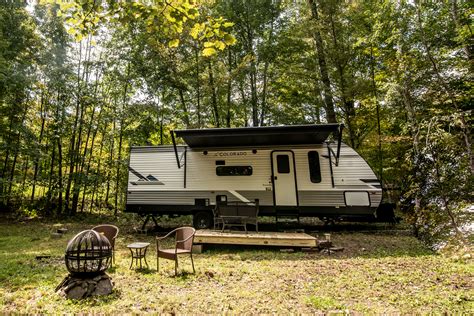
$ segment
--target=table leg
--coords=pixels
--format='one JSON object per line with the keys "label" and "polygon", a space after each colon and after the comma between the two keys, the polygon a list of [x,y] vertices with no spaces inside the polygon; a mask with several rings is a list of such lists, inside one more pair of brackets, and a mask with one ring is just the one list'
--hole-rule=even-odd
{"label": "table leg", "polygon": [[145,263],[147,267],[148,269],[149,267],[149,266],[146,259],[146,255],[147,249],[148,248],[147,246],[144,250],[144,254],[143,255],[145,262]]}
{"label": "table leg", "polygon": [[129,268],[130,270],[132,268],[133,264],[134,257],[133,254],[133,250],[130,248],[132,258],[131,259],[131,264]]}

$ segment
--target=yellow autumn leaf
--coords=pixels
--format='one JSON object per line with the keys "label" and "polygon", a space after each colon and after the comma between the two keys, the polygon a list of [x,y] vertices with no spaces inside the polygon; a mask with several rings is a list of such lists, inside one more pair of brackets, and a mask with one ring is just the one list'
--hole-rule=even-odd
{"label": "yellow autumn leaf", "polygon": [[177,47],[179,44],[180,40],[178,39],[173,39],[175,40],[171,40],[168,44],[168,47],[173,48],[173,47]]}
{"label": "yellow autumn leaf", "polygon": [[224,41],[226,45],[231,46],[229,45],[233,45],[237,42],[236,41],[235,37],[230,34],[225,34],[224,37]]}
{"label": "yellow autumn leaf", "polygon": [[217,51],[213,48],[211,47],[210,47],[203,49],[202,54],[202,55],[206,57],[211,56],[215,54],[216,54]]}
{"label": "yellow autumn leaf", "polygon": [[224,42],[220,41],[216,41],[214,46],[220,50],[224,50],[226,46]]}
{"label": "yellow autumn leaf", "polygon": [[[62,11],[66,11],[72,8],[73,6],[74,8],[74,3],[70,2],[65,2],[61,1],[60,4],[60,8]],[[52,2],[54,2],[53,0]]]}
{"label": "yellow autumn leaf", "polygon": [[67,33],[73,35],[77,33],[77,30],[74,28],[69,28],[67,31]]}
{"label": "yellow autumn leaf", "polygon": [[197,25],[193,25],[195,26],[190,30],[190,34],[193,39],[197,39],[198,36],[200,31],[198,26]]}

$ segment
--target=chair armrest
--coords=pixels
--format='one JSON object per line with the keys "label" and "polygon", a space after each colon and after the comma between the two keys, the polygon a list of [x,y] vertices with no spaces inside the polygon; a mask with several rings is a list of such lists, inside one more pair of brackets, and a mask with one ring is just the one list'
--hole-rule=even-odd
{"label": "chair armrest", "polygon": [[170,236],[171,234],[177,232],[175,231],[179,229],[178,228],[176,229],[175,229],[169,232],[169,233],[164,236],[160,237],[156,237],[157,242],[158,241],[166,238]]}

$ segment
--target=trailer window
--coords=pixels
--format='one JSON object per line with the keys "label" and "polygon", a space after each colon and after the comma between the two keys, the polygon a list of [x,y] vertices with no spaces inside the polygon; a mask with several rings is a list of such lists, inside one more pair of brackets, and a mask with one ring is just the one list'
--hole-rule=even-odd
{"label": "trailer window", "polygon": [[219,176],[248,176],[252,175],[253,171],[252,167],[250,166],[219,166],[217,167],[216,168],[216,175]]}
{"label": "trailer window", "polygon": [[308,161],[309,165],[310,179],[312,183],[320,183],[321,181],[321,173],[320,168],[319,155],[317,151],[309,151],[308,154]]}
{"label": "trailer window", "polygon": [[287,155],[277,155],[277,169],[278,173],[283,174],[285,174],[290,173],[289,156]]}

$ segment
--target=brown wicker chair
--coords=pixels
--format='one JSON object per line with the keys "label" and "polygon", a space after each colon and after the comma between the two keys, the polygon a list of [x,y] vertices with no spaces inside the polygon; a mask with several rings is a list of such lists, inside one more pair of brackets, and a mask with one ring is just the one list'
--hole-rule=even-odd
{"label": "brown wicker chair", "polygon": [[[192,227],[182,227],[173,230],[166,235],[162,237],[156,237],[157,245],[157,271],[159,271],[159,257],[166,259],[173,260],[175,261],[175,275],[177,275],[178,259],[178,255],[185,254],[189,254],[190,256],[193,270],[193,274],[195,271],[192,254],[192,249],[195,232],[195,229]],[[170,249],[161,249],[160,245],[160,241],[168,237],[173,234],[175,235],[175,247]]]}
{"label": "brown wicker chair", "polygon": [[92,230],[96,231],[103,234],[109,241],[112,247],[113,259],[113,263],[115,263],[115,247],[114,249],[115,244],[115,240],[117,237],[119,232],[119,228],[113,225],[105,224],[101,225],[99,225],[92,228]]}

